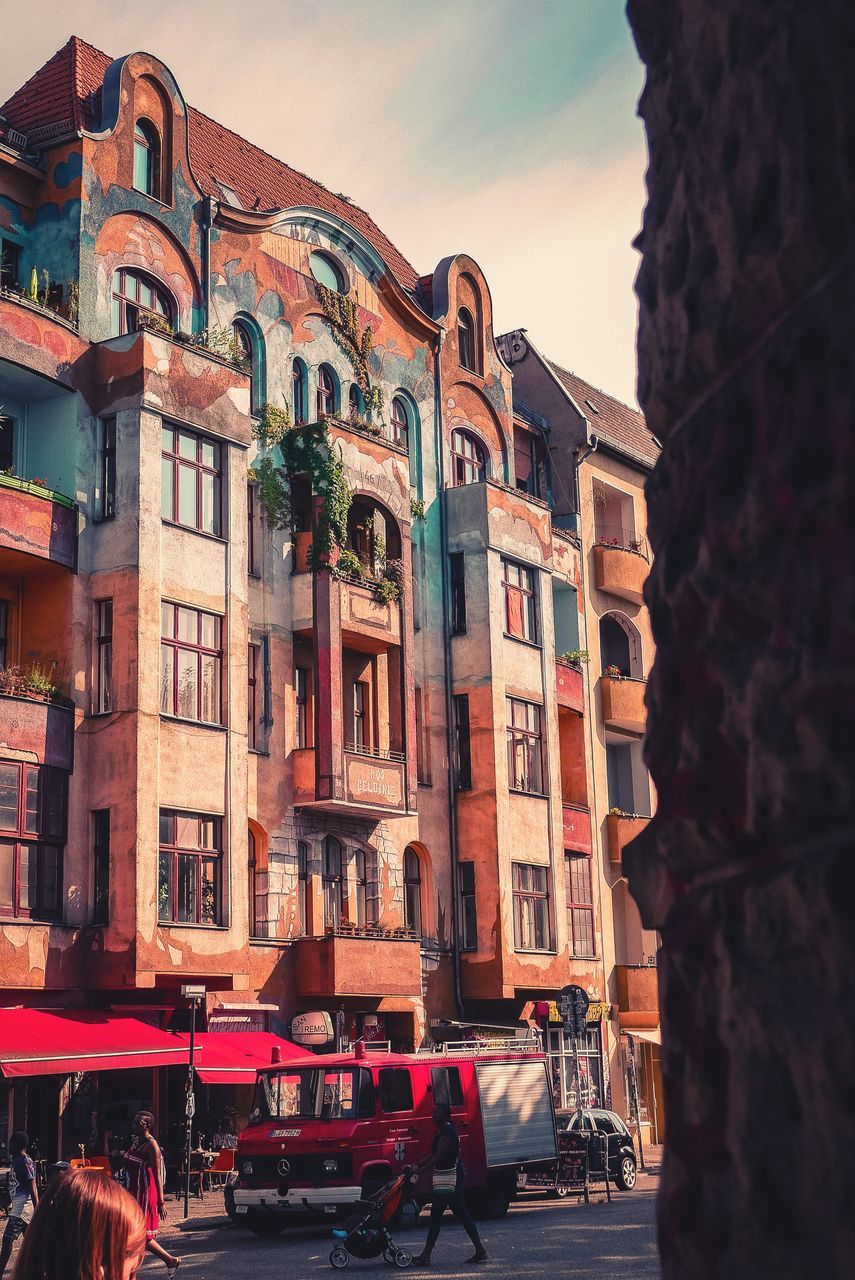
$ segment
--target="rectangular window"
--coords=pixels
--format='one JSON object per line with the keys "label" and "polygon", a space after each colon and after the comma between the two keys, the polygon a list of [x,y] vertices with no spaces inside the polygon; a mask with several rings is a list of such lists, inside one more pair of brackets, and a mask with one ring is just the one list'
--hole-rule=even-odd
{"label": "rectangular window", "polygon": [[356,681],[353,685],[353,735],[352,739],[355,750],[366,750],[369,745],[368,708],[368,686],[366,682]]}
{"label": "rectangular window", "polygon": [[461,950],[477,950],[477,922],[475,876],[474,862],[461,862],[459,866],[461,893],[461,910],[462,927]]}
{"label": "rectangular window", "polygon": [[0,414],[0,471],[14,472],[15,466],[15,421],[10,417]]}
{"label": "rectangular window", "polygon": [[212,724],[221,724],[221,677],[222,659],[221,634],[222,618],[180,605],[163,602],[161,608],[161,689],[160,706],[162,714]]}
{"label": "rectangular window", "polygon": [[529,864],[512,863],[513,904],[515,949],[533,951],[550,950],[552,946],[549,910],[548,868]]}
{"label": "rectangular window", "polygon": [[453,696],[452,702],[453,716],[453,725],[454,773],[456,790],[469,790],[472,784],[470,739],[469,696],[465,694]]}
{"label": "rectangular window", "polygon": [[62,911],[62,862],[67,820],[67,776],[51,767],[30,765],[19,762],[0,761],[0,915],[14,918],[59,919]]}
{"label": "rectangular window", "polygon": [[452,634],[456,635],[465,633],[467,629],[465,581],[465,562],[464,553],[454,553],[449,556],[451,596],[451,626]]}
{"label": "rectangular window", "polygon": [[20,251],[18,246],[6,239],[0,239],[0,286],[14,288],[18,283],[19,263]]}
{"label": "rectangular window", "polygon": [[101,455],[100,462],[100,519],[105,520],[114,519],[116,511],[116,417],[102,419]]}
{"label": "rectangular window", "polygon": [[112,632],[113,604],[112,600],[96,601],[97,639],[95,706],[95,714],[105,714],[113,711],[112,679]]}
{"label": "rectangular window", "polygon": [[509,697],[506,701],[507,714],[508,785],[511,789],[532,794],[543,794],[541,706]]}
{"label": "rectangular window", "polygon": [[596,953],[595,946],[591,862],[587,855],[579,853],[566,853],[565,858],[568,928],[571,955],[578,958],[593,958]]}
{"label": "rectangular window", "polygon": [[161,923],[219,925],[222,919],[221,887],[222,883],[222,818],[171,810],[160,810],[158,918]]}
{"label": "rectangular window", "polygon": [[258,484],[250,483],[247,487],[247,571],[250,576],[260,576],[261,527],[260,522],[260,509],[258,497]]}
{"label": "rectangular window", "polygon": [[308,863],[308,844],[304,841],[299,841],[297,845],[297,867],[298,895],[300,915],[300,928],[303,936],[308,935],[309,927],[309,886]]}
{"label": "rectangular window", "polygon": [[164,425],[162,429],[162,477],[161,514],[164,519],[201,532],[217,535],[221,533],[221,448],[220,444],[185,430]]}
{"label": "rectangular window", "polygon": [[535,571],[511,561],[503,559],[503,583],[505,599],[505,634],[534,643],[538,642],[536,587]]}
{"label": "rectangular window", "polygon": [[442,1104],[455,1108],[463,1106],[463,1095],[460,1077],[459,1068],[455,1067],[436,1067],[431,1069],[431,1083],[434,1106]]}
{"label": "rectangular window", "polygon": [[386,1113],[410,1112],[413,1108],[413,1095],[410,1071],[406,1068],[382,1068],[379,1073],[379,1084],[381,1108]]}
{"label": "rectangular window", "polygon": [[7,667],[9,654],[9,615],[10,605],[9,601],[4,600],[0,600],[0,669]]}
{"label": "rectangular window", "polygon": [[109,922],[109,874],[110,852],[110,809],[92,811],[93,865],[94,869],[94,883],[92,924],[106,926]]}
{"label": "rectangular window", "polygon": [[261,645],[251,643],[248,647],[248,685],[247,696],[248,718],[248,749],[253,751],[258,749],[260,703],[261,699],[260,679],[261,665],[260,657],[261,653]]}
{"label": "rectangular window", "polygon": [[301,667],[296,667],[295,673],[296,725],[297,749],[303,749],[311,747],[313,743],[312,724],[309,689],[309,669]]}

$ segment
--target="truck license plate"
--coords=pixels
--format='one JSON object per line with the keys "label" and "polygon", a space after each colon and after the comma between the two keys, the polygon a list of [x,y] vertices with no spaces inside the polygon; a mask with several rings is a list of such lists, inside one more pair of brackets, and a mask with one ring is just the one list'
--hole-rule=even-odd
{"label": "truck license plate", "polygon": [[325,1205],[324,1210],[325,1214],[335,1214],[338,1208],[334,1205]]}
{"label": "truck license plate", "polygon": [[248,1213],[248,1205],[236,1205],[235,1210],[236,1214],[240,1215]]}

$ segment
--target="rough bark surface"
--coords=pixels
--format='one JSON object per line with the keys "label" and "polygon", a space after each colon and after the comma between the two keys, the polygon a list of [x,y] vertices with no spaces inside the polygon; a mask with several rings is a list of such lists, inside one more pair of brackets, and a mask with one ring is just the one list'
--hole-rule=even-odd
{"label": "rough bark surface", "polygon": [[852,923],[855,898],[855,444],[855,9],[850,0],[629,0],[628,13],[648,75],[640,106],[651,152],[640,271],[639,396],[664,452],[648,485],[648,531],[655,556],[646,590],[658,655],[648,688],[647,760],[658,790],[658,814],[623,857],[645,924],[663,931],[660,973],[668,1138],[659,1205],[660,1242],[666,1279],[850,1276],[855,1249],[855,934]]}

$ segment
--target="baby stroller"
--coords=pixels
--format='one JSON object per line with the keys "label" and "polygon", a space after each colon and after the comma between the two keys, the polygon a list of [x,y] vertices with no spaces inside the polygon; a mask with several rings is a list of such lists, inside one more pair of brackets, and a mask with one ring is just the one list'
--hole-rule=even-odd
{"label": "baby stroller", "polygon": [[356,1213],[346,1220],[342,1229],[334,1229],[332,1234],[336,1241],[329,1255],[330,1264],[338,1270],[347,1267],[352,1256],[365,1259],[383,1256],[384,1261],[401,1269],[410,1266],[412,1256],[410,1252],[395,1245],[387,1229],[401,1207],[410,1181],[410,1172],[408,1168],[391,1181],[378,1189],[374,1196],[358,1202]]}

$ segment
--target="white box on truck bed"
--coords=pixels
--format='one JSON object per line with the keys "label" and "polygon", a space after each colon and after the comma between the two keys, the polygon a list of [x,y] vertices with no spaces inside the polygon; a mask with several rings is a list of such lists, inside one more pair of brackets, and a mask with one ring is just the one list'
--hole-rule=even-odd
{"label": "white box on truck bed", "polygon": [[539,1059],[510,1062],[477,1062],[476,1071],[483,1122],[487,1167],[496,1167],[557,1158],[557,1142],[553,1105],[546,1060]]}

